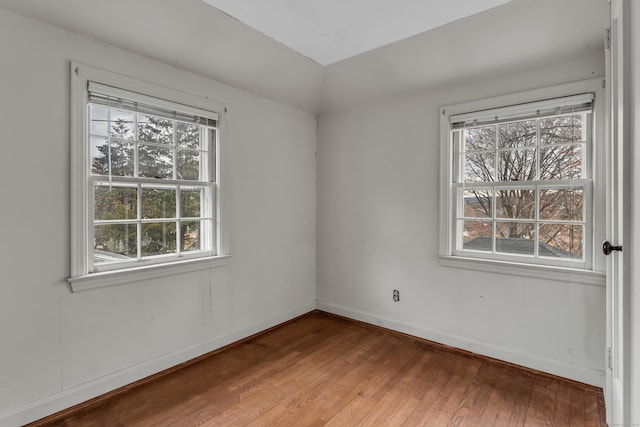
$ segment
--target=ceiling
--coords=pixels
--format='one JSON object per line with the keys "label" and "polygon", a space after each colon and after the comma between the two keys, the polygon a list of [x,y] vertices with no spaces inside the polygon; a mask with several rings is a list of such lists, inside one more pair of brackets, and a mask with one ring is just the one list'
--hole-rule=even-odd
{"label": "ceiling", "polygon": [[218,9],[320,64],[325,66],[432,29],[457,20],[492,8],[507,3],[512,0],[403,0],[399,2],[380,0],[268,0],[203,0]]}
{"label": "ceiling", "polygon": [[[34,20],[36,25],[49,25],[63,29],[69,60],[75,60],[73,46],[80,36],[93,42],[128,51],[192,73],[241,89],[250,96],[259,96],[314,113],[321,113],[398,94],[424,90],[458,82],[522,70],[594,54],[604,70],[603,35],[608,22],[609,3],[605,0],[404,0],[383,2],[379,0],[323,0],[312,3],[308,0],[225,0],[228,4],[241,3],[266,19],[268,12],[259,12],[268,3],[279,25],[292,24],[318,36],[295,36],[302,44],[294,47],[294,41],[276,41],[277,34],[264,35],[268,30],[257,30],[209,4],[202,0],[0,0],[0,9]],[[302,18],[281,11],[286,5],[311,23],[302,24]],[[427,25],[441,25],[428,31],[416,27],[417,23]],[[328,56],[314,56],[311,47]],[[331,38],[333,45],[317,46]],[[320,28],[328,22],[333,22],[327,31]],[[17,49],[22,49],[18,40],[13,41]],[[401,35],[405,29],[414,36]],[[325,10],[332,12],[329,17],[324,16]]]}

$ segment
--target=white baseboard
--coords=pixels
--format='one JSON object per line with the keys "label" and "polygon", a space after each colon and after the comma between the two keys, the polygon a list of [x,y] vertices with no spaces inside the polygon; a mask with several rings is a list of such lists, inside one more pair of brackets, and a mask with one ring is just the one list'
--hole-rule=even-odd
{"label": "white baseboard", "polygon": [[250,325],[244,326],[221,337],[217,337],[144,362],[96,379],[87,383],[72,387],[39,400],[0,412],[0,426],[15,427],[37,420],[139,380],[220,348],[314,310],[316,306],[314,301],[296,309]]}
{"label": "white baseboard", "polygon": [[317,301],[318,309],[327,312],[407,334],[449,346],[469,351],[473,353],[490,357],[518,365],[598,387],[604,387],[605,375],[604,371],[577,365],[567,362],[525,353],[520,351],[478,341],[465,337],[436,331],[392,320],[368,313],[361,312],[342,306],[321,301]]}

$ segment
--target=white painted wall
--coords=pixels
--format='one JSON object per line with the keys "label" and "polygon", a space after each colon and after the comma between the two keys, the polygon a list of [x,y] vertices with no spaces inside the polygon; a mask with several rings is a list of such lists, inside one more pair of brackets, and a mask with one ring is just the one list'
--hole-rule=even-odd
{"label": "white painted wall", "polygon": [[[0,252],[0,425],[18,425],[49,414],[191,358],[315,308],[315,124],[313,115],[230,87],[90,39],[0,10],[0,138],[4,154],[0,156],[2,241]],[[76,293],[69,292],[69,181],[70,59],[223,102],[229,107],[223,148],[227,161],[222,166],[227,192],[226,207],[232,257],[224,267],[150,281]]]}
{"label": "white painted wall", "polygon": [[[590,286],[442,267],[438,262],[439,126],[439,107],[447,105],[600,76],[604,75],[604,52],[596,51],[559,63],[400,96],[382,98],[362,105],[322,115],[319,121],[318,146],[318,304],[319,308],[577,380],[602,386],[604,381],[605,286]],[[401,302],[392,302],[392,289],[400,290]]]}
{"label": "white painted wall", "polygon": [[316,106],[322,80],[323,70],[320,65],[209,5],[202,0],[54,0],[0,0],[0,8],[86,36],[142,55],[250,92],[313,112]]}

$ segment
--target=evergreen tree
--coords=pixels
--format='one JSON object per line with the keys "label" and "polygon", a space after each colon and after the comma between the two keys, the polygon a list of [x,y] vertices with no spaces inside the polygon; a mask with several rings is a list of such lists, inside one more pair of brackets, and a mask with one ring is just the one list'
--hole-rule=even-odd
{"label": "evergreen tree", "polygon": [[[137,127],[139,177],[162,179],[174,179],[172,164],[176,164],[176,179],[181,180],[200,180],[200,155],[201,127],[157,117],[138,114]],[[109,138],[95,147],[99,155],[93,157],[92,170],[94,175],[133,176],[135,156],[134,123],[121,115],[111,123]],[[142,256],[175,253],[177,249],[176,231],[180,233],[180,251],[200,249],[200,221],[174,221],[146,222],[142,224],[140,240]],[[95,189],[94,211],[96,220],[120,220],[137,218],[137,188],[115,183],[108,185],[99,184]],[[137,257],[137,228],[135,224],[95,225],[95,246],[97,250],[129,257]],[[140,218],[145,219],[177,219],[177,189],[143,187],[141,195],[141,207]],[[181,190],[181,217],[200,217],[201,190]],[[174,132],[176,148],[174,160]]]}

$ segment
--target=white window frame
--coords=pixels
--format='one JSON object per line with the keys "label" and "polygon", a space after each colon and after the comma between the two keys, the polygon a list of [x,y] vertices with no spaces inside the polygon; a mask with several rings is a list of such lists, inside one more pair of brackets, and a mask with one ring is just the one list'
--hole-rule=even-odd
{"label": "white window frame", "polygon": [[[228,257],[228,247],[223,239],[221,189],[221,152],[220,141],[224,132],[221,120],[227,109],[223,104],[208,99],[83,64],[71,62],[71,256],[71,276],[68,280],[73,292],[77,291],[127,283],[223,265]],[[201,112],[217,118],[216,138],[214,142],[215,165],[208,163],[209,171],[213,167],[216,175],[206,183],[207,198],[211,203],[204,208],[213,219],[205,245],[205,250],[171,256],[161,255],[130,262],[107,264],[98,269],[94,268],[93,255],[93,180],[91,168],[88,121],[89,87],[109,90],[116,94],[120,93],[129,100],[154,105],[158,107],[178,106],[183,113]],[[123,180],[112,177],[114,186]],[[188,181],[180,183],[188,187]]]}
{"label": "white window frame", "polygon": [[[451,267],[505,274],[581,283],[589,285],[604,286],[604,263],[597,250],[604,237],[605,148],[605,96],[602,79],[592,79],[578,82],[452,105],[445,106],[440,109],[440,169],[439,256],[441,265]],[[585,232],[584,247],[584,262],[571,262],[549,259],[537,259],[533,261],[524,256],[505,256],[489,253],[476,253],[466,250],[460,251],[456,249],[459,235],[457,216],[457,185],[455,181],[458,171],[455,164],[456,152],[451,130],[452,117],[477,117],[483,112],[495,109],[510,108],[516,113],[520,105],[532,103],[543,105],[545,101],[586,93],[593,93],[595,97],[593,107],[592,120],[593,124],[592,143],[587,148],[585,155],[593,184],[585,188],[586,222],[591,224]]]}

